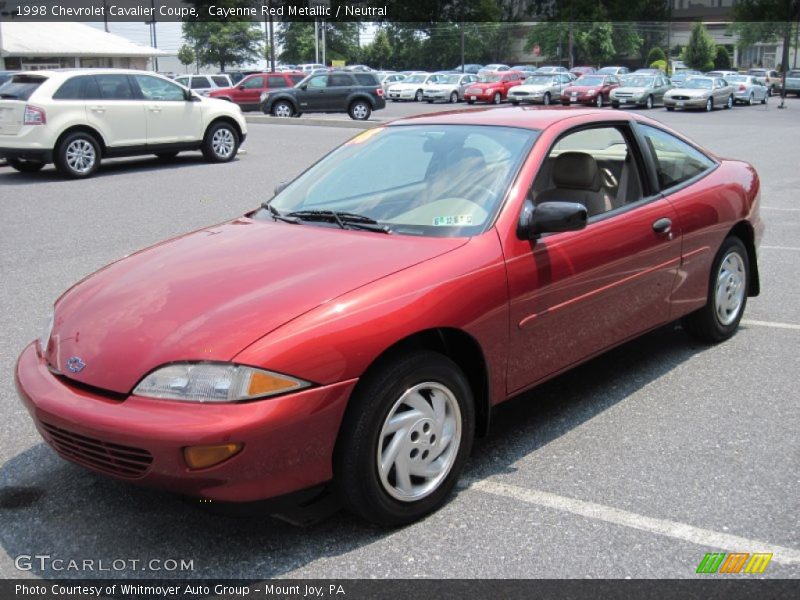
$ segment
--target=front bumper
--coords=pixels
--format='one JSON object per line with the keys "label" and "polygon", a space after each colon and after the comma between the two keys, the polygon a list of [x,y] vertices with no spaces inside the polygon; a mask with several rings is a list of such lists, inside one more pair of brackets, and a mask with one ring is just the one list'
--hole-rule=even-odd
{"label": "front bumper", "polygon": [[562,104],[595,104],[597,101],[597,97],[601,94],[596,94],[589,96],[581,95],[574,97],[570,95],[566,95],[562,94],[560,98]]}
{"label": "front bumper", "polygon": [[[494,90],[490,93],[483,91],[477,93],[465,92],[464,97],[466,101],[471,102],[489,102],[493,101],[494,97],[498,92],[498,90]],[[502,92],[500,92],[500,93],[502,98]]]}
{"label": "front bumper", "polygon": [[626,105],[631,106],[642,106],[646,104],[646,100],[647,96],[641,97],[634,97],[630,96],[626,97],[617,97],[612,95],[610,98],[610,102],[618,104],[622,106]]}
{"label": "front bumper", "polygon": [[664,97],[664,107],[683,108],[705,108],[707,100],[707,98],[694,98],[686,100],[677,100],[673,98]]}
{"label": "front bumper", "polygon": [[[250,502],[284,495],[329,481],[332,477],[332,454],[342,417],[355,380],[305,390],[281,397],[246,403],[216,405],[169,401],[133,396],[120,400],[108,397],[95,390],[71,384],[68,380],[51,373],[33,342],[21,354],[16,365],[15,380],[18,392],[42,436],[62,457],[105,475],[175,492],[222,502]],[[241,441],[244,450],[222,463],[203,469],[189,469],[183,458],[183,447]],[[131,465],[140,472],[131,475]]]}

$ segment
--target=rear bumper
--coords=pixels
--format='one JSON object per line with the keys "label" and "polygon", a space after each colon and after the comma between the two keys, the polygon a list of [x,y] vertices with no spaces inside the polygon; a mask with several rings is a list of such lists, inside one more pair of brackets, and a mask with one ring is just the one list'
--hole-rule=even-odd
{"label": "rear bumper", "polygon": [[47,163],[53,162],[53,154],[52,150],[40,149],[28,149],[16,148],[0,147],[0,159],[19,159],[32,160]]}
{"label": "rear bumper", "polygon": [[[130,396],[120,401],[74,385],[51,373],[33,342],[20,354],[15,373],[17,391],[43,438],[64,458],[105,475],[183,494],[224,502],[249,502],[281,496],[327,482],[332,478],[332,454],[344,410],[355,380],[310,389],[281,397],[248,403],[217,405],[177,402]],[[187,446],[222,443],[241,442],[244,450],[222,463],[203,469],[188,469],[182,451]],[[135,474],[126,471],[131,463],[138,470]],[[123,461],[118,469],[115,460]]]}

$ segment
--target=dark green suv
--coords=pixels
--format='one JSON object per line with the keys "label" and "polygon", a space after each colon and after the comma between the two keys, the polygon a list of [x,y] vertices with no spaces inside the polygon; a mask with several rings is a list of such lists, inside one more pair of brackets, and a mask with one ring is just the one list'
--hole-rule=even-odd
{"label": "dark green suv", "polygon": [[367,120],[373,111],[385,108],[385,101],[382,87],[373,73],[363,72],[327,71],[329,72],[311,74],[292,88],[287,88],[262,93],[260,101],[261,110],[265,113],[278,117],[299,116],[306,112],[320,112],[325,113],[346,112],[354,120]]}

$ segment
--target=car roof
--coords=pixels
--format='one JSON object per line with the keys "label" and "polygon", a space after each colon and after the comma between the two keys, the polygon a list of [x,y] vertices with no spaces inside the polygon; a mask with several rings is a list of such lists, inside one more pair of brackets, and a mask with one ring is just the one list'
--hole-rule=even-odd
{"label": "car roof", "polygon": [[479,109],[466,109],[410,116],[390,122],[388,126],[407,125],[466,125],[515,127],[533,130],[542,130],[565,119],[577,119],[583,117],[592,117],[600,115],[607,117],[609,121],[624,121],[633,119],[645,122],[651,122],[648,118],[630,113],[609,113],[608,111],[594,108],[581,108],[562,106],[548,107],[526,106],[497,108],[491,107]]}

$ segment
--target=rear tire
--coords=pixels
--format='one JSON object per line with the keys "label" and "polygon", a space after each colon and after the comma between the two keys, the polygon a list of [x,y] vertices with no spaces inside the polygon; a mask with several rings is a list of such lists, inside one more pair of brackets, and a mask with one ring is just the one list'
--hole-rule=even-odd
{"label": "rear tire", "polygon": [[730,236],[724,240],[713,263],[709,278],[709,290],[706,306],[682,318],[683,328],[693,337],[704,343],[718,343],[731,337],[737,329],[743,315],[747,301],[750,277],[750,270],[748,253],[743,243],[738,237]]}
{"label": "rear tire", "polygon": [[598,108],[602,108],[604,105],[604,100],[602,94],[599,94],[596,101],[596,107]]}
{"label": "rear tire", "polygon": [[203,155],[207,161],[218,163],[229,162],[233,160],[238,152],[239,142],[239,136],[234,126],[226,122],[217,122],[208,128],[204,137],[202,148]]}
{"label": "rear tire", "polygon": [[360,121],[368,120],[371,114],[371,107],[365,100],[356,100],[350,104],[348,111],[349,116],[354,120],[362,120]]}
{"label": "rear tire", "polygon": [[76,132],[65,137],[56,148],[55,155],[55,165],[59,172],[70,178],[88,178],[96,172],[100,164],[100,146],[96,139],[90,134],[83,132]]}
{"label": "rear tire", "polygon": [[[394,527],[415,521],[442,505],[454,487],[472,446],[475,424],[473,397],[467,379],[457,365],[447,357],[431,351],[420,351],[387,361],[361,380],[349,403],[334,454],[334,487],[346,508],[364,519],[383,526]],[[402,421],[391,427],[390,421]]]}
{"label": "rear tire", "polygon": [[733,107],[734,103],[734,99],[732,95],[730,95],[724,107],[726,109],[730,109]]}
{"label": "rear tire", "polygon": [[7,159],[7,164],[14,169],[23,173],[32,173],[40,171],[45,166],[44,162],[22,159]]}
{"label": "rear tire", "polygon": [[611,103],[611,107],[614,109],[619,109],[620,107],[620,106],[619,102],[616,102],[612,101]]}

